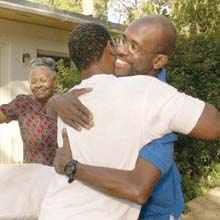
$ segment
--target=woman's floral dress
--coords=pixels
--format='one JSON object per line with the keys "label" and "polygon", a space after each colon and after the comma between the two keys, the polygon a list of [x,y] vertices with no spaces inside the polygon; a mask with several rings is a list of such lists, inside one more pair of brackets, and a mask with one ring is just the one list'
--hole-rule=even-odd
{"label": "woman's floral dress", "polygon": [[53,161],[54,159],[57,146],[57,126],[56,121],[48,117],[46,113],[46,105],[36,100],[34,96],[30,95],[19,95],[9,103],[0,106],[0,111],[10,120],[17,120],[19,124],[21,136],[23,141],[24,150],[23,154],[25,163],[40,163],[46,165],[53,165]]}

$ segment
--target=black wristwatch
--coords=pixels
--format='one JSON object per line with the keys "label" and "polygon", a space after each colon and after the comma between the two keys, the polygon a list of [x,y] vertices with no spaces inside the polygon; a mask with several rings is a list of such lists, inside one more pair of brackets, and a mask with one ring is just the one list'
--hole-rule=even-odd
{"label": "black wristwatch", "polygon": [[64,170],[64,174],[69,178],[68,183],[72,183],[74,179],[74,176],[76,172],[76,164],[79,162],[73,159],[69,161],[65,166]]}

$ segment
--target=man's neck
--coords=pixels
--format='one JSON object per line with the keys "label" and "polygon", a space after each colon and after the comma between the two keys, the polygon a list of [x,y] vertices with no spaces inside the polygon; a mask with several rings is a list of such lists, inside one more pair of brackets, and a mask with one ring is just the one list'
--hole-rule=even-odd
{"label": "man's neck", "polygon": [[91,66],[87,69],[86,70],[82,70],[80,74],[81,74],[81,76],[82,80],[87,79],[93,76],[93,75],[106,74],[113,74],[112,71],[100,65],[93,65]]}
{"label": "man's neck", "polygon": [[158,76],[160,69],[152,69],[152,71],[151,71],[147,74],[145,75],[152,76],[158,78]]}

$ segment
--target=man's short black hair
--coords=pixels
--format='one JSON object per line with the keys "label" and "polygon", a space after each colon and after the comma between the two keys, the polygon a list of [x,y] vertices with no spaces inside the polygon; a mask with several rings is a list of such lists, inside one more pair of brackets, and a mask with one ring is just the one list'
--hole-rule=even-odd
{"label": "man's short black hair", "polygon": [[80,71],[89,68],[91,64],[92,64],[98,61],[102,56],[104,49],[109,41],[111,41],[111,37],[108,31],[101,25],[94,23],[86,23],[78,25],[76,28],[72,29],[74,30],[70,33],[68,44],[70,56],[72,60]]}

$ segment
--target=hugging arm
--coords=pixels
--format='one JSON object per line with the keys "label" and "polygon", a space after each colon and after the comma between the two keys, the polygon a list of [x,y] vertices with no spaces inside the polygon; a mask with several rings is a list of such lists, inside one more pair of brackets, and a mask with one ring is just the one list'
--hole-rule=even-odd
{"label": "hugging arm", "polygon": [[[134,170],[122,170],[104,167],[100,167],[87,165],[78,162],[76,166],[76,171],[75,178],[99,190],[111,195],[124,199],[132,201],[141,205],[145,203],[149,196],[153,188],[161,176],[161,172],[159,168],[153,163],[139,157],[137,160]],[[58,149],[57,152],[54,165],[57,173],[64,174],[64,168],[67,163],[73,158],[68,138],[67,133],[65,129],[62,130],[63,142],[63,148]],[[153,152],[155,148],[164,149],[163,151],[158,150],[157,154],[161,155],[158,157],[163,158],[164,153],[168,153],[166,147],[161,148],[161,146],[153,145],[155,146],[146,145],[143,149]],[[169,156],[172,160],[172,151],[168,151]],[[157,158],[158,155],[154,157]]]}
{"label": "hugging arm", "polygon": [[[67,124],[75,129],[81,130],[82,127],[88,129],[93,126],[93,116],[87,107],[82,104],[78,98],[80,96],[93,90],[90,88],[86,88],[82,89],[78,89],[68,92],[63,95],[56,95],[49,99],[47,106],[47,111],[49,115],[54,118],[57,118],[57,113],[61,119]],[[206,102],[202,113],[196,123],[194,127],[187,134],[193,137],[201,139],[207,139],[207,140],[220,138],[220,114],[218,110],[212,105]],[[190,101],[185,104],[190,104],[188,105],[179,105],[178,102],[172,106],[168,106],[168,112],[172,111],[172,107],[176,106],[177,112],[181,112],[176,114],[178,119],[183,117],[186,111],[188,115],[188,121],[190,117],[188,113],[191,108],[192,112],[194,107],[193,105],[197,106],[197,103],[192,105],[195,101]],[[171,128],[170,127],[170,131],[175,131],[181,133],[183,133],[181,128],[182,124],[179,121],[177,126],[181,129]],[[185,111],[182,116],[182,109],[186,108],[188,106],[189,110]]]}
{"label": "hugging arm", "polygon": [[220,112],[212,105],[208,103],[206,103],[202,114],[197,122],[195,126],[189,134],[191,136],[198,138],[211,140],[212,139],[219,139],[220,137]]}
{"label": "hugging arm", "polygon": [[128,171],[102,167],[91,166],[78,163],[77,166],[75,178],[81,181],[91,185],[96,188],[111,195],[137,203],[141,205],[145,203],[149,196],[153,188],[159,179],[161,175],[160,170],[155,166],[149,162],[139,157],[136,164],[134,170]]}
{"label": "hugging arm", "polygon": [[147,201],[150,195],[152,190],[156,184],[159,179],[169,170],[173,163],[173,151],[174,143],[176,140],[176,135],[171,133],[146,145],[140,150],[138,158],[134,169],[130,171],[120,170],[108,168],[96,167],[88,166],[79,164],[77,168],[76,178],[86,183],[88,183],[107,193],[123,199],[126,199],[142,205]]}
{"label": "hugging arm", "polygon": [[81,89],[78,89],[72,90],[62,95],[55,95],[48,100],[47,107],[47,112],[48,116],[54,119],[57,119],[57,115],[66,123],[75,129],[80,131],[82,126],[83,127],[87,129],[88,129],[93,126],[93,117],[91,112],[82,104],[78,98],[80,96],[84,94],[92,91],[92,89],[90,88],[85,88]]}

